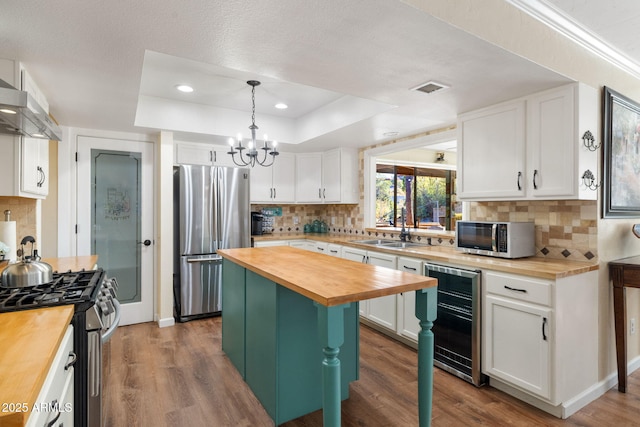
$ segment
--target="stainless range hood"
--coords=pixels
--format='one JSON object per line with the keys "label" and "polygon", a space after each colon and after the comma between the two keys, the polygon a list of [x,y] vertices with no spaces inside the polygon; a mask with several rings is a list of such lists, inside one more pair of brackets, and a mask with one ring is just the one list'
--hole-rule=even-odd
{"label": "stainless range hood", "polygon": [[46,139],[58,141],[62,139],[62,133],[60,128],[55,124],[44,110],[29,93],[19,90],[2,80],[0,80],[0,134],[8,134],[12,135]]}

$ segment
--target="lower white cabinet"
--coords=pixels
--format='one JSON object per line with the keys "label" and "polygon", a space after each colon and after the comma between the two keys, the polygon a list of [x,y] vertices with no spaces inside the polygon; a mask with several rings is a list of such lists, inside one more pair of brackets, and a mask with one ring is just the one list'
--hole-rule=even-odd
{"label": "lower white cabinet", "polygon": [[294,247],[311,251],[315,251],[315,242],[310,241],[306,240],[293,240],[295,241],[291,241],[287,244],[291,247]]}
{"label": "lower white cabinet", "polygon": [[597,271],[548,280],[499,272],[483,271],[483,351],[482,364],[483,372],[489,376],[491,385],[500,388],[503,384],[537,398],[541,408],[563,419],[572,413],[569,405],[598,382],[598,347],[597,343],[598,319],[598,286]]}
{"label": "lower white cabinet", "polygon": [[[417,343],[420,330],[419,320],[415,315],[415,290],[408,292],[404,292],[398,296],[398,334]],[[422,260],[418,259],[403,257],[398,257],[397,266],[397,270],[420,275],[424,275],[423,266],[424,264]]]}
{"label": "lower white cabinet", "polygon": [[287,246],[291,243],[285,240],[270,240],[268,241],[255,241],[254,243],[254,247],[262,247],[281,246]]}
{"label": "lower white cabinet", "polygon": [[73,351],[73,326],[69,326],[65,334],[40,391],[26,425],[28,427],[53,426],[73,426],[74,382],[74,362],[76,357]]}
{"label": "lower white cabinet", "polygon": [[341,245],[333,244],[328,244],[327,247],[327,254],[331,256],[338,257],[342,257],[342,247]]}
{"label": "lower white cabinet", "polygon": [[[394,332],[397,330],[397,295],[390,295],[360,302],[360,315],[369,320]],[[393,255],[345,247],[343,250],[343,258],[378,266],[396,269],[397,261],[397,257]]]}

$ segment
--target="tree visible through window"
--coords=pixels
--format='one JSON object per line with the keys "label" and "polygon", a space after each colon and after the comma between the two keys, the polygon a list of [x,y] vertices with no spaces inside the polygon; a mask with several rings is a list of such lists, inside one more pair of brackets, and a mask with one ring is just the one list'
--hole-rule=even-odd
{"label": "tree visible through window", "polygon": [[437,228],[449,230],[455,229],[456,214],[461,214],[461,204],[455,201],[455,171],[391,165],[378,164],[376,178],[376,218],[377,226],[390,226],[401,227],[401,209],[406,208],[406,226],[413,228]]}

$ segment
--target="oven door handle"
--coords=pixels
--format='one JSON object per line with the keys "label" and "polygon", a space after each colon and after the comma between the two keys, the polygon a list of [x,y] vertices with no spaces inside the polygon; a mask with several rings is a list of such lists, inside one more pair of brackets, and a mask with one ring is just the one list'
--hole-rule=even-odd
{"label": "oven door handle", "polygon": [[101,336],[102,343],[107,342],[111,337],[117,328],[120,322],[121,314],[121,305],[117,299],[113,299],[112,302],[114,306],[115,310],[115,316],[113,321],[108,329]]}

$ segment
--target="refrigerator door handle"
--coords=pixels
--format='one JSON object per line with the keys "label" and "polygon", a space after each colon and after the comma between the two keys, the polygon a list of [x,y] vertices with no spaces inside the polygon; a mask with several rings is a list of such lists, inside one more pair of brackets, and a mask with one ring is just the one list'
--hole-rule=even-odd
{"label": "refrigerator door handle", "polygon": [[211,262],[220,262],[222,261],[222,257],[218,256],[213,256],[215,257],[197,258],[188,258],[187,261],[189,263]]}

